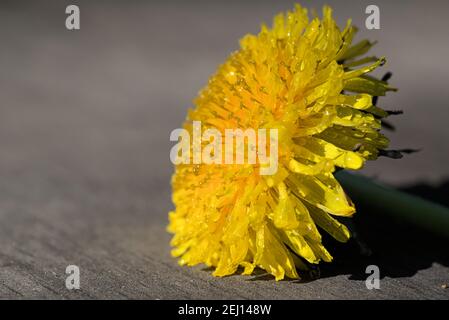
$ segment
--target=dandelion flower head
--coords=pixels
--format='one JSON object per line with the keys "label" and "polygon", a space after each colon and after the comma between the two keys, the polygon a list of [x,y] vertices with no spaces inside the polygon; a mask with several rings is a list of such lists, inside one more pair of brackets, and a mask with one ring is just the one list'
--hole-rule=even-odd
{"label": "dandelion flower head", "polygon": [[201,121],[204,127],[223,131],[227,128],[276,128],[278,132],[278,171],[273,175],[261,175],[256,164],[177,164],[172,180],[174,211],[170,212],[168,231],[174,234],[171,242],[173,255],[179,258],[179,264],[191,266],[203,263],[214,268],[214,276],[232,275],[239,270],[248,275],[257,267],[265,270],[278,280],[299,277],[298,271],[321,261],[330,262],[333,258],[322,243],[322,232],[326,232],[341,243],[350,239],[350,232],[336,217],[351,217],[356,209],[333,174],[338,169],[360,170],[366,161],[376,159],[380,150],[384,150],[390,141],[380,133],[381,119],[389,114],[373,104],[373,97],[382,96],[392,89],[387,83],[367,74],[385,63],[385,58],[363,57],[374,44],[366,39],[353,45],[353,38],[357,30],[349,21],[344,29],[340,29],[333,18],[331,7],[324,6],[322,18],[310,18],[306,9],[297,4],[294,10],[275,17],[271,29],[263,24],[258,35],[247,34],[240,42],[240,49],[232,54],[210,79],[207,85],[198,95],[183,127],[191,132],[193,121]]}

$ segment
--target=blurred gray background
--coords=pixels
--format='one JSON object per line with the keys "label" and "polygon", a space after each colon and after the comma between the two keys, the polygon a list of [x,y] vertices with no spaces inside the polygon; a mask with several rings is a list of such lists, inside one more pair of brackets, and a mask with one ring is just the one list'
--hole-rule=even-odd
{"label": "blurred gray background", "polygon": [[[172,144],[169,140],[170,131],[180,126],[193,99],[219,64],[238,46],[238,40],[245,34],[258,32],[261,22],[271,23],[273,14],[293,8],[294,1],[2,1],[0,8],[0,298],[34,297],[55,298],[392,298],[449,297],[441,285],[449,281],[447,265],[430,257],[404,274],[385,276],[384,290],[367,291],[362,280],[350,280],[346,272],[305,283],[262,281],[251,281],[239,276],[213,280],[208,270],[180,268],[169,255],[169,236],[165,231],[167,212],[172,208],[169,184],[172,168],[168,155]],[[401,90],[380,99],[379,104],[388,109],[404,109],[404,115],[393,118],[397,131],[388,133],[394,148],[414,148],[422,150],[399,161],[384,159],[368,164],[365,174],[391,184],[404,187],[424,183],[437,188],[449,177],[448,127],[449,111],[449,66],[448,21],[449,1],[350,1],[328,1],[341,27],[350,16],[360,29],[357,39],[368,38],[379,41],[372,52],[389,60],[380,73],[393,71],[392,84]],[[75,264],[81,267],[81,291],[71,292],[64,287],[65,266]],[[65,27],[65,6],[76,3],[81,9],[81,31],[68,31]],[[381,15],[381,29],[368,31],[364,26],[367,4],[378,4]],[[320,10],[324,1],[303,1],[302,5]]]}

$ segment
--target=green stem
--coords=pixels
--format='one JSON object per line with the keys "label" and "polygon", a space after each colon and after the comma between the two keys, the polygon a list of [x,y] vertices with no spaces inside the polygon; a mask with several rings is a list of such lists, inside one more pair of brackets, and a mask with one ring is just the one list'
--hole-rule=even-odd
{"label": "green stem", "polygon": [[397,190],[391,187],[374,182],[368,178],[358,175],[351,174],[343,171],[336,174],[337,178],[356,204],[363,203],[371,208],[379,210],[384,213],[415,225],[426,229],[431,232],[442,236],[449,237],[449,208]]}

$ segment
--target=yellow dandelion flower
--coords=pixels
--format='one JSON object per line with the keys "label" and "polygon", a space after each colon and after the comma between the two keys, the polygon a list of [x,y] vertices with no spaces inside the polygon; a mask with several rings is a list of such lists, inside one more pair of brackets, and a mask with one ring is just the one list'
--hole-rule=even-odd
{"label": "yellow dandelion flower", "polygon": [[190,111],[183,128],[193,134],[193,121],[200,121],[204,129],[213,128],[222,133],[228,128],[278,129],[278,169],[274,175],[262,175],[258,169],[261,163],[251,164],[188,163],[177,165],[172,179],[174,211],[170,212],[168,231],[174,234],[171,244],[174,248],[172,254],[179,258],[179,264],[191,266],[203,263],[214,268],[214,276],[227,276],[242,268],[244,274],[251,274],[255,267],[262,268],[279,280],[285,277],[298,278],[297,269],[306,269],[305,261],[314,264],[323,261],[330,262],[333,258],[323,245],[318,227],[343,243],[351,237],[348,229],[333,216],[349,217],[356,211],[354,206],[334,176],[336,168],[356,170],[362,168],[366,160],[375,159],[380,151],[387,147],[389,141],[380,133],[381,119],[388,113],[372,104],[372,97],[385,95],[391,88],[384,82],[366,74],[384,64],[385,58],[362,57],[374,43],[364,40],[352,46],[352,40],[356,30],[349,21],[342,32],[332,17],[331,7],[324,7],[322,20],[317,17],[310,21],[307,10],[297,5],[293,11],[275,16],[272,28],[263,25],[258,35],[247,35],[240,41],[240,49],[232,54],[210,79],[195,101],[196,108]]}

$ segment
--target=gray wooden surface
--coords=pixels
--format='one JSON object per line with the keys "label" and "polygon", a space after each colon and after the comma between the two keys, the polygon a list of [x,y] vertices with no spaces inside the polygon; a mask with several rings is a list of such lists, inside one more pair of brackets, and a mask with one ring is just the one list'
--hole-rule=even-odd
{"label": "gray wooden surface", "polygon": [[[268,21],[275,12],[292,8],[293,2],[176,2],[156,3],[145,1],[76,1],[81,7],[81,31],[69,32],[64,27],[66,1],[1,1],[0,10],[0,298],[65,298],[224,299],[239,298],[308,299],[449,298],[449,290],[441,287],[449,282],[448,241],[434,238],[384,217],[378,212],[360,211],[357,223],[365,240],[375,253],[369,258],[360,257],[354,242],[336,250],[336,264],[322,266],[320,279],[314,280],[276,282],[263,274],[253,277],[234,276],[222,279],[213,278],[205,267],[181,268],[169,254],[170,235],[166,233],[167,213],[171,208],[169,181],[172,169],[168,156],[170,131],[179,126],[192,99],[216,67],[237,45],[237,39],[246,32],[255,32],[262,21]],[[427,183],[436,194],[449,175],[447,83],[449,75],[447,33],[449,23],[446,16],[449,6],[445,1],[400,1],[393,3],[377,1],[381,9],[381,31],[360,30],[362,34],[381,41],[374,52],[389,57],[388,68],[394,71],[393,82],[402,90],[380,102],[390,109],[404,109],[407,114],[394,120],[399,131],[391,134],[394,146],[422,148],[421,152],[400,161],[383,160],[369,165],[366,174],[399,186]],[[335,7],[339,22],[351,16],[357,24],[363,26],[365,1],[327,1]],[[81,290],[71,292],[65,288],[65,267],[70,264],[79,265],[81,273]],[[381,290],[367,290],[365,286],[365,267],[373,262],[380,265]],[[307,2],[308,6],[320,7],[322,2]]]}

